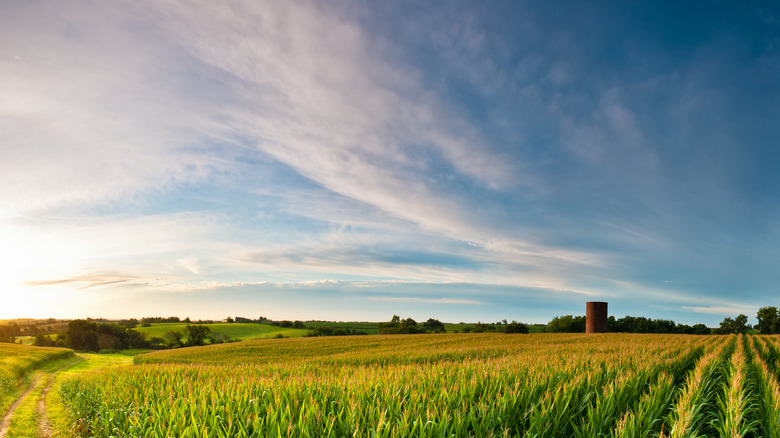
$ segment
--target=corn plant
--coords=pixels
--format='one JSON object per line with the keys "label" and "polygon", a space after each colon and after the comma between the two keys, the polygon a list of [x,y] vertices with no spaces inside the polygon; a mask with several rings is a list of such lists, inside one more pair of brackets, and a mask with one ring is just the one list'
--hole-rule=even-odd
{"label": "corn plant", "polygon": [[[679,397],[672,415],[668,417],[667,423],[669,427],[668,437],[674,438],[691,437],[699,436],[699,429],[706,421],[708,414],[708,406],[712,401],[715,389],[718,383],[718,378],[725,356],[728,356],[735,343],[736,338],[732,338],[728,344],[724,344],[718,349],[701,358],[695,369],[690,372],[685,387]],[[663,432],[661,436],[667,436]]]}
{"label": "corn plant", "polygon": [[[89,436],[266,437],[325,437],[362,436],[385,437],[428,436],[436,437],[563,436],[606,436],[631,412],[654,417],[646,423],[658,426],[672,400],[665,398],[679,373],[686,374],[698,358],[724,349],[725,337],[611,334],[597,336],[580,334],[511,336],[490,334],[449,334],[445,335],[375,336],[346,339],[312,338],[249,342],[151,353],[136,358],[136,366],[114,369],[65,381],[60,392],[78,432]],[[653,409],[647,398],[649,393],[665,400],[663,409]]]}
{"label": "corn plant", "polygon": [[729,378],[724,381],[723,390],[717,397],[718,413],[718,418],[712,422],[715,430],[723,437],[741,438],[756,431],[757,425],[757,419],[750,420],[751,414],[755,408],[755,404],[749,375],[749,371],[743,343],[743,335],[739,335],[736,351],[732,356],[728,368]]}

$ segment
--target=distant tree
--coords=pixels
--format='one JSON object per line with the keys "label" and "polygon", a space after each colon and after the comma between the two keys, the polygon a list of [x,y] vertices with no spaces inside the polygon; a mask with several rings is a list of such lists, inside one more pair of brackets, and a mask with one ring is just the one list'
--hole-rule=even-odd
{"label": "distant tree", "polygon": [[304,336],[307,337],[330,336],[347,336],[362,335],[366,335],[367,333],[363,331],[359,331],[356,329],[344,328],[318,327],[310,329]]}
{"label": "distant tree", "polygon": [[701,335],[707,335],[711,334],[711,330],[705,325],[700,323],[692,326],[693,330],[692,334]]}
{"label": "distant tree", "polygon": [[99,333],[93,330],[87,330],[82,333],[81,340],[80,344],[83,350],[94,351],[100,351],[99,338],[100,337]]}
{"label": "distant tree", "polygon": [[34,345],[37,346],[42,346],[46,347],[55,346],[55,341],[53,340],[48,336],[46,336],[41,333],[40,333],[38,334],[37,334],[34,341]]}
{"label": "distant tree", "polygon": [[476,333],[482,333],[490,331],[495,331],[496,329],[495,325],[491,324],[487,324],[479,322],[478,322],[471,327],[471,332]]}
{"label": "distant tree", "polygon": [[204,345],[207,340],[211,340],[212,336],[210,328],[204,325],[199,324],[195,325],[189,324],[185,326],[184,331],[186,338],[186,346],[199,346]]}
{"label": "distant tree", "polygon": [[563,332],[584,333],[585,331],[586,316],[579,316],[565,315],[563,316],[557,316],[550,321],[544,331],[547,332]]}
{"label": "distant tree", "polygon": [[694,328],[688,325],[684,324],[677,324],[674,330],[674,333],[679,334],[694,334]]}
{"label": "distant tree", "polygon": [[289,328],[293,326],[293,325],[292,321],[286,320],[284,320],[279,322],[279,326],[285,328]]}
{"label": "distant tree", "polygon": [[527,334],[529,331],[528,327],[524,324],[513,320],[512,322],[504,325],[504,332],[508,334],[513,334],[517,333],[522,334]]}
{"label": "distant tree", "polygon": [[446,332],[446,328],[442,322],[438,320],[433,318],[429,318],[423,325],[424,329],[429,332],[436,333],[442,333]]}
{"label": "distant tree", "polygon": [[107,350],[114,349],[117,341],[116,338],[111,335],[106,333],[103,333],[98,336],[98,345],[100,350]]}
{"label": "distant tree", "polygon": [[780,332],[778,325],[780,325],[780,318],[778,312],[778,308],[773,306],[769,306],[767,307],[763,307],[758,310],[757,315],[758,323],[756,327],[761,334],[775,334]]}
{"label": "distant tree", "polygon": [[297,320],[293,322],[293,328],[299,329],[303,329],[305,328],[305,324],[301,321],[299,320]]}
{"label": "distant tree", "polygon": [[169,331],[164,334],[165,344],[168,348],[174,348],[181,347],[183,344],[182,339],[184,334],[180,331]]}
{"label": "distant tree", "polygon": [[0,342],[15,343],[16,339],[16,335],[14,329],[9,325],[0,325]]}
{"label": "distant tree", "polygon": [[234,322],[233,317],[232,319],[229,315],[226,319],[226,323],[232,323]]}
{"label": "distant tree", "polygon": [[401,320],[398,315],[394,315],[390,322],[382,323],[378,323],[378,330],[379,334],[408,334],[421,333],[425,331],[417,327],[417,322],[411,318]]}
{"label": "distant tree", "polygon": [[747,324],[748,318],[745,314],[740,314],[734,319],[727,317],[720,323],[720,327],[716,330],[716,334],[732,334],[730,333],[739,334],[743,334],[753,327]]}

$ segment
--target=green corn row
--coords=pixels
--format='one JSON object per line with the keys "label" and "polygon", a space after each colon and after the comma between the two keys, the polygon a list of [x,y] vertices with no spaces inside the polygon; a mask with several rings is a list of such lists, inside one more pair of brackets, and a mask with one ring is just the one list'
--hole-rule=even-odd
{"label": "green corn row", "polygon": [[737,346],[728,367],[728,379],[724,381],[723,390],[718,396],[717,402],[718,410],[718,418],[713,422],[713,426],[720,436],[724,437],[741,438],[756,432],[758,421],[755,417],[754,412],[757,407],[754,397],[753,377],[745,353],[746,340],[743,335],[739,335]]}
{"label": "green corn row", "polygon": [[[579,426],[573,431],[572,436],[586,438],[611,436],[612,432],[616,427],[619,419],[630,414],[632,409],[641,408],[641,404],[640,399],[651,384],[660,375],[682,375],[690,369],[702,352],[702,348],[695,348],[691,350],[680,351],[668,362],[662,363],[640,372],[625,374],[605,387],[604,391],[596,392],[593,402],[588,406],[587,414],[581,421]],[[673,380],[669,380],[668,386],[673,389]],[[654,418],[660,421],[660,411],[658,416]],[[656,389],[652,387],[651,392]],[[668,401],[664,406],[668,406]],[[636,403],[640,403],[639,408]],[[623,428],[627,427],[624,423]],[[651,421],[651,425],[655,422]]]}
{"label": "green corn row", "polygon": [[675,392],[674,377],[666,373],[660,373],[656,381],[642,397],[634,410],[627,411],[617,423],[610,436],[614,438],[642,438],[656,436],[663,423],[663,419],[671,407]]}
{"label": "green corn row", "polygon": [[705,436],[700,434],[700,430],[712,413],[709,405],[712,403],[718,385],[722,367],[734,347],[736,338],[731,338],[730,342],[722,344],[719,348],[701,358],[696,367],[689,373],[686,383],[675,405],[673,412],[667,419],[669,430],[668,435],[662,431],[660,436],[674,438]]}
{"label": "green corn row", "polygon": [[757,353],[753,361],[753,367],[756,382],[758,403],[761,431],[761,436],[772,438],[776,438],[780,437],[780,385],[775,375],[771,372],[765,359],[768,355],[767,349],[761,345],[757,337],[753,337],[753,345]]}
{"label": "green corn row", "polygon": [[[702,350],[698,349],[689,354],[685,361],[680,362],[677,367],[671,367],[668,371],[659,373],[656,381],[642,397],[634,408],[624,412],[609,436],[616,438],[638,438],[658,436],[664,424],[664,420],[672,409],[675,396],[678,395],[676,382],[684,382],[682,377],[687,374],[694,363],[702,355]],[[717,348],[717,344],[711,344],[707,347],[710,355],[718,353],[711,353]],[[698,363],[700,367],[710,359],[705,358]]]}

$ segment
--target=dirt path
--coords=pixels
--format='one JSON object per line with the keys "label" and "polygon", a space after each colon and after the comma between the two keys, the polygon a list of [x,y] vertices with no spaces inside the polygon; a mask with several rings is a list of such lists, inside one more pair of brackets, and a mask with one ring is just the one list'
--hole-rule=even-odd
{"label": "dirt path", "polygon": [[40,374],[37,374],[33,379],[33,380],[23,394],[12,404],[3,418],[0,424],[0,438],[3,438],[7,435],[11,420],[16,409],[25,399],[35,387],[38,382],[40,378]]}
{"label": "dirt path", "polygon": [[[38,428],[40,437],[47,438],[51,437],[53,433],[52,428],[46,413],[46,404],[45,402],[46,396],[53,385],[56,374],[51,372],[48,376],[46,384],[39,399],[37,406],[37,410],[39,421]],[[0,438],[2,438],[1,434]]]}

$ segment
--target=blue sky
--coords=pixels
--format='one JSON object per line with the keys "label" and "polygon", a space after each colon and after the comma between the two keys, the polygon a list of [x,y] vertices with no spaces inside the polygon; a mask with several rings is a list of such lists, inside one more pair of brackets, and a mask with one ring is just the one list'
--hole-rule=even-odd
{"label": "blue sky", "polygon": [[743,312],[753,318],[758,307],[779,304],[780,168],[780,9],[768,2],[349,2],[135,2],[121,5],[84,1],[0,2],[0,293],[4,294],[0,317],[130,317],[172,315],[220,319],[229,315],[281,319],[388,320],[392,315],[454,322],[516,320],[537,324],[563,314],[584,314],[586,300],[608,301],[613,316],[633,315],[712,325]]}

